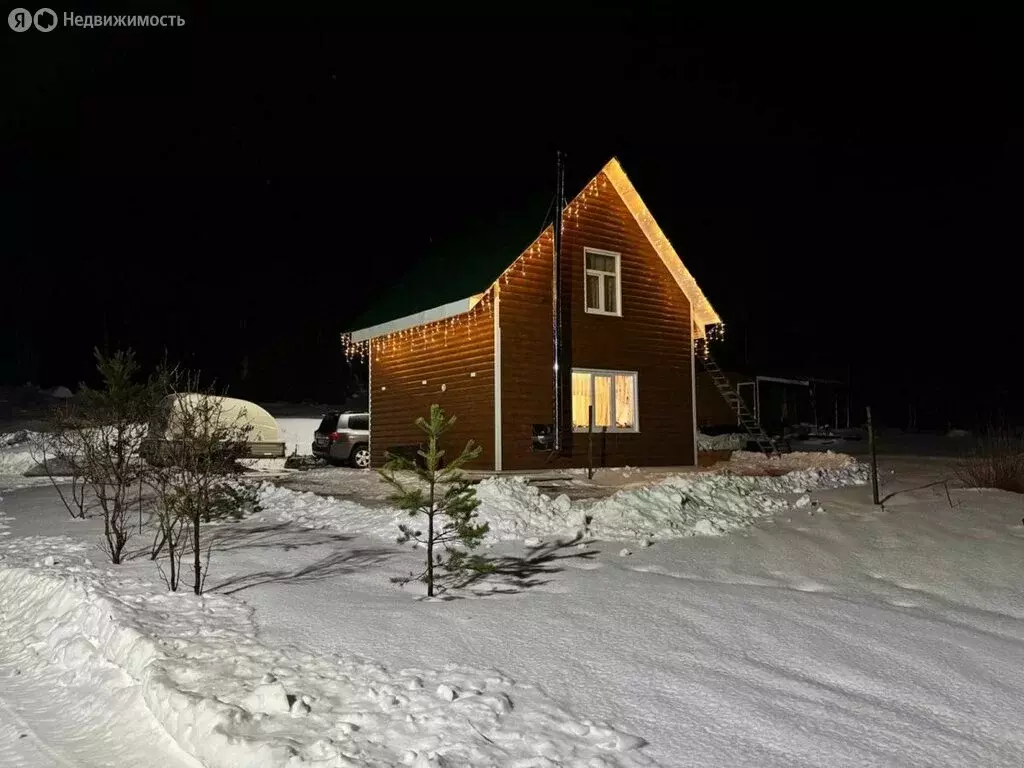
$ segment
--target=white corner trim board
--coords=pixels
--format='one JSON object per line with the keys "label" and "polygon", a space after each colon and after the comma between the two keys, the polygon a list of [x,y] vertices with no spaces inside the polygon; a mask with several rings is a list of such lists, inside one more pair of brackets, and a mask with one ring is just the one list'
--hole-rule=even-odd
{"label": "white corner trim board", "polygon": [[502,471],[502,407],[501,390],[502,384],[501,377],[502,355],[500,317],[500,287],[496,282],[494,290],[493,315],[494,331],[494,460],[494,471]]}

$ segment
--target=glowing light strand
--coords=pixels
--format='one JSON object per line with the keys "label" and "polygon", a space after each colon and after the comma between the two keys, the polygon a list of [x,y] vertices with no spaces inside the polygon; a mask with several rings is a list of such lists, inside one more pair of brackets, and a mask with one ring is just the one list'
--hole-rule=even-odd
{"label": "glowing light strand", "polygon": [[455,334],[464,330],[469,340],[473,338],[473,323],[484,314],[490,315],[493,311],[493,286],[485,292],[471,309],[459,315],[406,329],[396,331],[362,342],[352,342],[349,334],[342,334],[343,346],[347,360],[356,360],[367,359],[370,350],[375,357],[392,354],[396,352],[413,352],[418,348],[424,350],[435,341],[439,341],[443,346],[447,347],[449,332]]}
{"label": "glowing light strand", "polygon": [[[421,349],[426,349],[429,343],[438,340],[447,348],[449,331],[456,332],[465,326],[468,338],[472,339],[471,323],[480,312],[493,312],[491,299],[495,286],[501,283],[507,284],[517,271],[520,278],[526,278],[528,264],[536,260],[553,245],[553,229],[549,226],[507,267],[470,310],[457,316],[354,343],[350,334],[343,334],[342,339],[345,356],[349,361],[365,361],[371,349],[376,356],[394,352],[398,345],[407,345],[410,352],[418,339]],[[588,210],[590,197],[600,197],[601,191],[608,186],[610,173],[613,187],[620,193],[632,215],[640,217],[642,229],[648,229],[653,225],[657,235],[652,238],[656,247],[671,248],[629,182],[618,163],[614,160],[564,207],[563,215],[570,226],[578,229],[580,213]],[[697,287],[700,319],[712,319],[720,321],[702,326],[697,321],[693,329],[698,351],[705,358],[707,354],[707,341],[722,341],[724,337],[724,326]],[[696,284],[680,262],[685,282]]]}

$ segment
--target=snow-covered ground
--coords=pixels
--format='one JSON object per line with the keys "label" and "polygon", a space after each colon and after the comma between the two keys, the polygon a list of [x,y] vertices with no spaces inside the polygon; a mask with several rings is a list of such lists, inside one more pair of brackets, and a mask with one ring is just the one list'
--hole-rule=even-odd
{"label": "snow-covered ground", "polygon": [[[1024,700],[1019,656],[1024,638],[1024,587],[1017,576],[1024,547],[1020,496],[990,491],[945,491],[942,463],[891,463],[883,479],[884,508],[872,508],[864,486],[810,491],[811,504],[787,508],[727,536],[677,538],[641,547],[585,540],[544,538],[541,542],[497,544],[488,552],[502,561],[500,577],[480,591],[491,596],[449,601],[439,610],[408,612],[408,601],[385,578],[415,567],[411,554],[392,554],[386,568],[333,569],[331,555],[339,545],[296,546],[277,572],[237,586],[255,608],[263,636],[284,639],[298,635],[324,651],[377,649],[394,663],[439,662],[454,656],[538,680],[547,692],[650,740],[649,753],[665,765],[1018,765],[1024,757],[1024,738],[1016,727],[1016,714]],[[358,549],[375,539],[356,538],[345,545]]]}
{"label": "snow-covered ground", "polygon": [[[649,472],[606,498],[573,500],[566,494],[553,496],[543,493],[524,476],[502,476],[483,479],[477,486],[478,516],[490,525],[488,541],[584,536],[613,540],[646,541],[692,535],[720,535],[770,516],[793,505],[811,504],[807,489],[863,484],[867,481],[866,467],[845,456],[830,454],[793,454],[770,460],[759,454],[738,453],[734,462],[719,464],[713,472],[662,475],[655,480]],[[265,516],[311,528],[324,528],[391,539],[406,514],[382,504],[309,492],[300,493],[267,483],[260,494]],[[385,499],[390,489],[372,472],[354,472],[342,475],[374,502]],[[768,477],[768,468],[784,475]]]}
{"label": "snow-covered ground", "polygon": [[[444,766],[565,765],[646,766],[654,763],[638,750],[644,740],[569,711],[533,685],[517,683],[496,670],[466,666],[454,658],[434,668],[416,664],[398,670],[349,653],[334,655],[282,641],[262,643],[249,607],[239,600],[217,593],[198,599],[186,593],[171,594],[154,581],[155,565],[139,561],[114,569],[90,561],[90,549],[79,537],[9,537],[0,542],[0,669],[25,684],[0,692],[0,733],[13,735],[7,746],[12,765],[93,765],[320,766]],[[52,507],[52,500],[26,490],[0,508],[3,526],[32,530],[40,523],[40,506]],[[218,544],[218,560],[231,560],[232,535]],[[4,512],[13,506],[30,519],[20,524]],[[278,544],[287,550],[288,535],[282,534]],[[88,524],[74,523],[80,535]]]}
{"label": "snow-covered ground", "polygon": [[37,457],[41,457],[40,444],[40,434],[29,430],[17,430],[9,432],[0,432],[0,490],[48,484],[49,480],[44,477],[25,477],[24,473],[37,466]]}
{"label": "snow-covered ground", "polygon": [[208,765],[629,766],[1022,765],[1024,740],[1016,717],[1024,703],[1024,584],[1019,577],[1024,547],[1021,496],[948,487],[949,462],[894,459],[883,464],[883,508],[871,507],[861,468],[840,455],[767,460],[742,455],[713,472],[661,476],[621,471],[619,487],[600,499],[575,499],[542,493],[521,479],[504,477],[480,483],[481,515],[495,527],[486,549],[497,571],[441,600],[427,601],[391,582],[421,565],[422,552],[393,544],[399,519],[372,473],[339,470],[353,490],[336,499],[266,487],[263,511],[241,523],[216,525],[208,597],[166,594],[153,564],[144,558],[115,569],[100,562],[97,521],[72,522],[47,487],[5,492],[0,523],[0,673],[18,671],[16,684],[0,686],[0,761],[4,765],[188,764],[196,753]]}
{"label": "snow-covered ground", "polygon": [[286,455],[296,454],[301,456],[310,455],[312,451],[313,433],[321,422],[321,418],[306,418],[276,417],[280,439],[286,443]]}
{"label": "snow-covered ground", "polygon": [[[264,638],[297,637],[324,651],[376,652],[394,664],[435,663],[454,657],[538,681],[547,693],[649,740],[648,753],[664,765],[795,766],[837,765],[1016,766],[1024,759],[1024,739],[1016,720],[1024,699],[1024,673],[1019,662],[1024,640],[1024,589],[1018,575],[1024,548],[1020,498],[997,492],[951,491],[951,508],[942,485],[893,495],[883,511],[870,507],[863,487],[812,492],[815,505],[789,510],[728,536],[679,538],[623,551],[620,543],[545,540],[535,547],[500,543],[489,551],[504,563],[494,596],[449,601],[439,610],[408,610],[408,602],[385,578],[415,566],[410,555],[393,555],[384,567],[330,574],[331,546],[296,549],[275,575],[239,592],[255,609]],[[886,484],[886,493],[934,481],[932,473],[916,472]],[[304,568],[315,575],[324,563],[324,577],[289,577]]]}
{"label": "snow-covered ground", "polygon": [[39,433],[25,430],[20,430],[13,432],[0,433],[0,476],[8,477],[21,475],[37,464],[32,455],[39,455]]}
{"label": "snow-covered ground", "polygon": [[[42,454],[40,441],[41,433],[28,430],[17,430],[8,432],[0,432],[0,490],[50,483],[46,477],[25,477],[25,473],[37,467]],[[277,418],[280,438],[286,444],[286,457],[295,454],[301,456],[310,455],[313,433],[321,420],[314,418],[289,418]],[[274,474],[284,470],[284,459],[278,460],[252,460],[248,462],[252,469]]]}

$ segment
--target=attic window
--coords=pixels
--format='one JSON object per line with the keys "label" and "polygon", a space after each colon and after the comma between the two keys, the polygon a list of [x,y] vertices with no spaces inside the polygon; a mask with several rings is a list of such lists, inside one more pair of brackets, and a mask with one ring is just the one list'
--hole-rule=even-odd
{"label": "attic window", "polygon": [[619,253],[592,248],[585,248],[585,280],[584,291],[586,313],[621,316],[621,278],[620,271],[621,261]]}

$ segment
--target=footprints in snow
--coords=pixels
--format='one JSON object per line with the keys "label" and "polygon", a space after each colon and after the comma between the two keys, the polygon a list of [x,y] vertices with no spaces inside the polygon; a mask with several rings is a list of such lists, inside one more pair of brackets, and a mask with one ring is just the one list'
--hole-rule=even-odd
{"label": "footprints in snow", "polygon": [[580,570],[595,570],[603,567],[602,563],[591,560],[570,560],[565,562],[565,565],[572,568]]}
{"label": "footprints in snow", "polygon": [[[888,575],[876,572],[867,572],[866,575],[870,578],[883,584],[887,587],[899,590],[925,594],[925,590],[921,585],[911,582],[894,579]],[[920,601],[897,595],[898,596],[884,598],[886,603],[896,607],[909,608],[915,608],[921,605]]]}
{"label": "footprints in snow", "polygon": [[[670,571],[656,565],[637,565],[629,569],[641,573],[649,573],[685,581],[733,586],[765,587],[779,589],[786,589],[802,593],[840,596],[841,591],[827,584],[789,574],[782,571],[767,571],[772,578],[761,578],[754,576],[744,577],[724,574],[713,578],[686,573]],[[904,595],[892,595],[881,598],[886,604],[900,608],[916,608],[921,605],[920,601]],[[920,593],[924,591],[920,585],[907,582],[895,582],[882,574],[868,573],[868,577],[886,582],[890,586],[903,590]]]}

